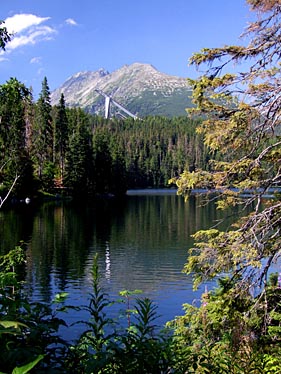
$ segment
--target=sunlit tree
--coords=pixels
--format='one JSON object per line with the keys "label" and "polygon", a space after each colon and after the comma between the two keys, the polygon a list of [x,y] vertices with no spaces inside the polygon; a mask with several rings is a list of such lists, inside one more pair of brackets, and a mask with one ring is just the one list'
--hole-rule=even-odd
{"label": "sunlit tree", "polygon": [[[205,49],[191,57],[191,64],[198,66],[209,63],[210,67],[205,75],[190,81],[193,86],[193,98],[196,108],[190,110],[192,115],[198,114],[203,116],[204,120],[197,130],[204,135],[204,141],[213,153],[220,152],[222,161],[210,161],[211,172],[199,170],[192,172],[184,172],[176,182],[180,193],[187,196],[193,187],[206,187],[215,189],[222,192],[217,199],[217,208],[222,209],[239,205],[254,205],[254,212],[240,220],[235,227],[227,232],[220,232],[216,229],[198,233],[195,239],[204,241],[199,243],[186,268],[190,272],[195,269],[199,279],[211,277],[224,271],[232,271],[242,277],[244,286],[265,284],[268,270],[271,264],[277,261],[280,255],[281,204],[278,189],[281,185],[281,142],[280,138],[281,92],[280,66],[281,46],[281,2],[266,0],[247,0],[253,10],[258,13],[258,20],[249,25],[245,34],[251,40],[247,46],[225,46],[221,48]],[[236,63],[243,68],[244,61],[248,62],[246,71],[228,74],[223,72],[230,64]],[[246,199],[240,195],[250,191],[250,196]],[[261,201],[269,193],[271,198]]]}
{"label": "sunlit tree", "polygon": [[[221,292],[216,296],[214,305],[206,297],[201,310],[201,328],[203,323],[208,331],[215,324],[221,333],[213,340],[214,344],[222,337],[222,332],[227,333],[232,337],[237,333],[240,339],[240,348],[245,344],[260,344],[270,335],[271,353],[280,343],[280,305],[281,297],[278,286],[277,275],[275,282],[269,282],[269,275],[280,268],[281,242],[281,201],[280,197],[281,177],[281,85],[280,68],[281,46],[281,0],[246,0],[257,17],[246,29],[244,35],[245,44],[237,46],[231,45],[210,49],[206,48],[192,56],[190,62],[197,67],[206,67],[205,74],[189,82],[193,87],[193,100],[195,107],[189,111],[192,116],[200,116],[203,120],[197,131],[204,136],[204,142],[213,154],[219,155],[216,160],[210,160],[209,171],[199,169],[183,172],[178,179],[172,179],[178,185],[178,192],[187,198],[193,188],[202,187],[217,193],[208,196],[216,200],[218,209],[226,209],[231,210],[240,206],[242,214],[228,230],[222,232],[217,226],[194,233],[195,247],[191,249],[185,269],[186,273],[193,273],[195,278],[195,287],[204,280],[228,274],[229,279],[223,283]],[[224,320],[221,312],[208,310],[207,304],[212,308],[224,305]],[[230,312],[236,308],[236,320],[230,319]],[[269,295],[269,287],[274,294]],[[198,312],[192,313],[199,318]],[[190,314],[187,320],[191,323]]]}

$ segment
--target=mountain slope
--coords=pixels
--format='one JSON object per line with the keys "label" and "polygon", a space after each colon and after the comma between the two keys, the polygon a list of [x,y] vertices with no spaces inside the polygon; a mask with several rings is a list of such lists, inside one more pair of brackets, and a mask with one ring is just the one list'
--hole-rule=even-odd
{"label": "mountain slope", "polygon": [[[79,72],[71,77],[59,88],[54,91],[51,95],[52,104],[57,104],[62,92],[64,95],[66,104],[71,107],[78,106],[86,109],[88,112],[103,115],[104,113],[104,97],[95,91],[97,89],[104,92],[133,113],[141,117],[148,115],[160,115],[169,116],[184,115],[186,107],[190,106],[190,88],[188,87],[186,79],[168,75],[160,72],[151,65],[138,63],[130,65],[126,65],[115,71],[110,73],[103,69],[93,72]],[[112,105],[111,113],[114,115],[114,109]]]}

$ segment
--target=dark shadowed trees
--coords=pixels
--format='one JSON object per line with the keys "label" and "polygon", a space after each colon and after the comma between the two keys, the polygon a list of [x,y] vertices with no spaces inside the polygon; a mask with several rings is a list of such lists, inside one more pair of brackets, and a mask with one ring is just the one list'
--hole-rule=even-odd
{"label": "dark shadowed trees", "polygon": [[86,198],[88,193],[93,193],[93,161],[92,138],[90,130],[88,115],[84,113],[82,109],[74,109],[69,112],[69,123],[74,125],[69,135],[69,147],[66,155],[65,178],[65,186],[69,188],[71,192],[75,197],[80,196],[80,198]]}

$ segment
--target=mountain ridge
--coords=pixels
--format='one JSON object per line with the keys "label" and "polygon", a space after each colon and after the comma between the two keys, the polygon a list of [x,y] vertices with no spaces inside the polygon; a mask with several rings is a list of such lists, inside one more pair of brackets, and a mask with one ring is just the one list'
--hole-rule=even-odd
{"label": "mountain ridge", "polygon": [[187,83],[187,79],[166,74],[158,71],[153,65],[136,62],[130,65],[124,65],[120,68],[110,73],[102,67],[96,71],[85,71],[79,72],[68,78],[61,86],[51,93],[51,101],[54,105],[58,103],[62,93],[64,94],[66,105],[70,107],[81,107],[93,114],[104,115],[104,98],[95,90],[99,90],[110,96],[127,109],[138,116],[157,115],[173,116],[186,114],[185,108],[191,105],[189,98],[191,90]]}

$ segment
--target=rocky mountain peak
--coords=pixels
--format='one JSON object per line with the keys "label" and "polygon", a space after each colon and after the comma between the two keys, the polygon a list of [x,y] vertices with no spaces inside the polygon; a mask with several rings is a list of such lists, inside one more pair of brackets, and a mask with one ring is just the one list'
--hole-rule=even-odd
{"label": "rocky mountain peak", "polygon": [[[63,85],[54,91],[51,95],[52,104],[57,104],[63,92],[67,106],[79,106],[86,109],[89,112],[102,115],[104,112],[104,98],[95,90],[100,90],[108,95],[132,112],[140,116],[151,115],[165,115],[170,116],[184,114],[189,100],[188,99],[190,89],[185,78],[172,76],[159,72],[153,65],[136,62],[130,65],[125,65],[111,73],[102,68],[96,71],[89,71],[79,72],[67,79]],[[174,102],[174,109],[171,107]]]}

